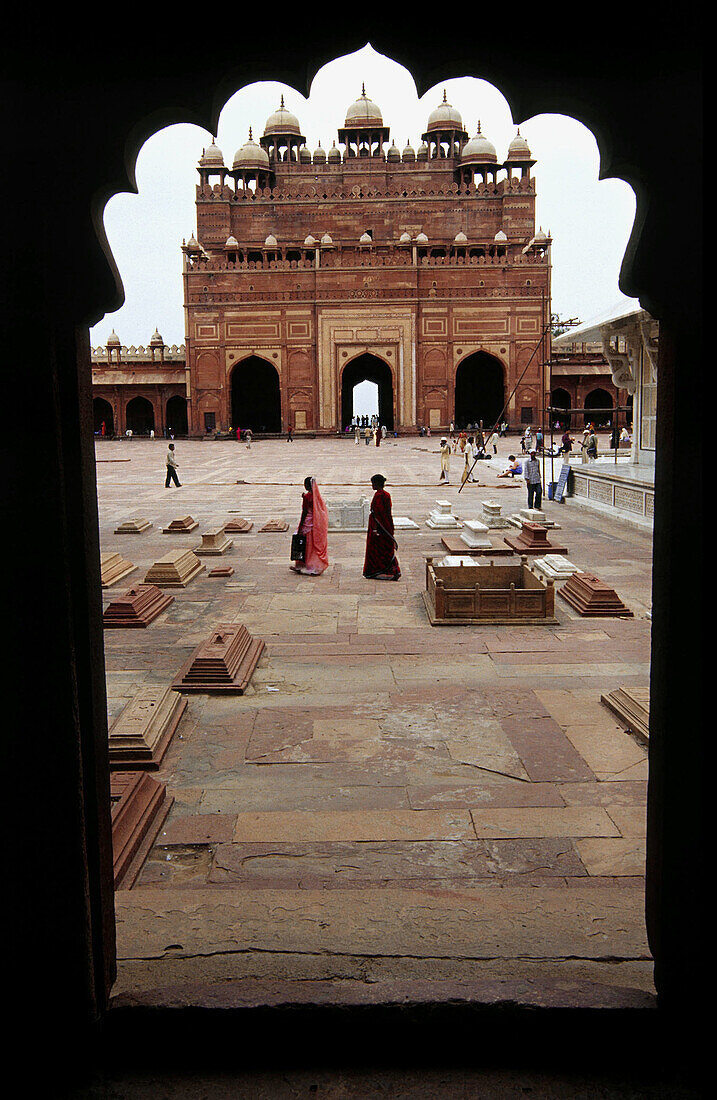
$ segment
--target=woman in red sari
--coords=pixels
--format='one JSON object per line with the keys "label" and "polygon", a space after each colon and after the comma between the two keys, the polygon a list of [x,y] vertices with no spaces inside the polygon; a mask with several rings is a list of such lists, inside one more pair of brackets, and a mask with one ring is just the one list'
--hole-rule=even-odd
{"label": "woman in red sari", "polygon": [[304,483],[306,491],[302,496],[302,511],[297,533],[306,535],[306,550],[304,562],[296,561],[290,568],[296,572],[309,575],[320,575],[329,565],[327,542],[328,528],[328,513],[324,502],[314,478],[307,477]]}
{"label": "woman in red sari", "polygon": [[391,497],[384,489],[386,478],[377,473],[371,479],[371,485],[375,491],[369,515],[363,576],[369,579],[399,580],[401,573],[396,553],[397,545],[394,536]]}

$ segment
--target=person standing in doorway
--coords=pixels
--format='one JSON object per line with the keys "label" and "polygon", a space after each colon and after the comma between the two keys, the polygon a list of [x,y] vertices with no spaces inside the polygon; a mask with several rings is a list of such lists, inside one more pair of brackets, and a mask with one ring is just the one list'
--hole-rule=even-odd
{"label": "person standing in doorway", "polygon": [[528,509],[534,508],[540,509],[542,498],[542,483],[540,465],[537,459],[535,450],[531,450],[529,458],[525,463],[523,472],[527,486],[528,502]]}
{"label": "person standing in doorway", "polygon": [[176,460],[174,443],[169,443],[166,458],[166,471],[165,488],[170,487],[170,482],[174,483],[176,487],[182,487],[178,479],[177,471],[178,463]]}

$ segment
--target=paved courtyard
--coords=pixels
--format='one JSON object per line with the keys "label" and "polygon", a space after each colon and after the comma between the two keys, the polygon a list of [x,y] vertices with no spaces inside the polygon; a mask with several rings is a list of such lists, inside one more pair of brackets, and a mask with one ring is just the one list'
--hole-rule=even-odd
{"label": "paved courtyard", "polygon": [[[105,606],[172,548],[199,546],[201,532],[240,516],[255,524],[220,558],[204,558],[207,567],[145,631],[106,630],[105,651],[110,722],[144,684],[167,684],[217,623],[240,621],[267,646],[245,696],[193,695],[157,776],[175,802],[134,888],[117,891],[118,961],[117,1002],[257,1003],[285,998],[369,1000],[413,996],[509,996],[553,1003],[642,1004],[654,988],[643,918],[647,753],[600,702],[600,694],[622,686],[645,687],[649,678],[651,534],[569,502],[542,504],[574,563],[613,585],[635,618],[587,619],[556,597],[557,626],[430,627],[422,601],[426,555],[444,553],[439,534],[424,523],[437,497],[449,498],[458,517],[478,518],[483,499],[497,499],[506,515],[526,506],[525,484],[495,477],[517,440],[501,441],[498,458],[477,465],[481,483],[458,492],[463,459],[453,456],[450,487],[439,487],[438,438],[407,437],[374,448],[339,439],[255,442],[250,449],[234,442],[176,441],[181,488],[164,489],[164,441],[101,442],[96,450],[102,552],[119,551],[139,569],[103,593]],[[296,576],[288,567],[289,538],[299,519],[303,477],[314,475],[327,501],[369,496],[372,473],[386,475],[395,515],[410,516],[420,529],[398,532],[401,579],[396,584],[363,579],[364,534],[329,533],[329,570],[319,578]],[[133,516],[146,516],[154,526],[143,535],[114,535],[115,526]],[[188,537],[161,534],[171,519],[190,514],[200,523]],[[285,535],[258,531],[275,516],[290,522]],[[227,580],[207,576],[215,565],[235,566]]]}

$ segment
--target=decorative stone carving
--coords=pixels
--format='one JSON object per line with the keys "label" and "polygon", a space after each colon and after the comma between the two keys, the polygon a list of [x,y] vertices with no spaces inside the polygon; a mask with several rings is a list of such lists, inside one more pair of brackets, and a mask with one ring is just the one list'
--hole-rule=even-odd
{"label": "decorative stone carving", "polygon": [[130,573],[139,568],[128,560],[123,558],[119,553],[108,553],[101,555],[100,564],[101,587],[106,588],[111,586]]}
{"label": "decorative stone carving", "polygon": [[115,889],[131,887],[136,880],[173,803],[173,797],[167,795],[165,785],[160,783],[147,772],[112,772],[110,779],[112,844],[114,885]]}
{"label": "decorative stone carving", "polygon": [[223,526],[201,534],[202,542],[194,551],[196,555],[213,555],[217,556],[223,554],[233,546],[233,540],[227,538]]}
{"label": "decorative stone carving", "polygon": [[105,628],[145,628],[161,614],[173,601],[175,597],[163,592],[159,587],[153,584],[139,584],[128,590],[121,596],[112,601],[105,610],[103,616],[103,624]]}
{"label": "decorative stone carving", "polygon": [[609,362],[614,385],[619,389],[625,389],[628,394],[634,395],[637,389],[637,376],[634,350],[629,341],[626,341],[626,353],[620,353],[612,347],[610,340],[612,334],[608,328],[602,328],[601,333],[603,355]]}
{"label": "decorative stone carving", "polygon": [[477,562],[467,557],[460,558],[458,564],[453,564],[454,557],[435,563],[429,556],[426,560],[426,588],[422,596],[431,625],[483,624],[488,623],[555,623],[553,581],[544,582],[529,568],[525,557],[517,564],[496,564],[492,561]]}
{"label": "decorative stone carving", "polygon": [[219,624],[208,640],[201,644],[179,672],[172,685],[176,691],[199,693],[243,694],[250,681],[251,677],[265,646],[263,640],[253,639],[243,623]]}
{"label": "decorative stone carving", "polygon": [[187,700],[167,686],[150,686],[143,689],[128,702],[109,730],[109,756],[111,769],[157,769],[187,707]]}
{"label": "decorative stone carving", "polygon": [[357,500],[327,502],[328,522],[329,530],[338,532],[342,531],[349,532],[367,531],[370,503],[366,497],[362,496]]}
{"label": "decorative stone carving", "polygon": [[183,588],[201,572],[205,570],[205,566],[190,549],[177,549],[166,554],[151,566],[144,579],[146,584],[154,584],[162,588],[179,587]]}
{"label": "decorative stone carving", "polygon": [[452,529],[460,528],[464,525],[452,514],[452,505],[450,501],[446,500],[435,500],[436,507],[429,513],[429,517],[426,521],[427,526],[434,529]]}
{"label": "decorative stone carving", "polygon": [[547,540],[547,530],[544,526],[524,520],[522,526],[520,534],[513,536],[504,536],[504,542],[519,554],[534,553],[545,554],[551,552],[555,554],[560,554],[568,552],[566,547],[555,546]]}
{"label": "decorative stone carving", "polygon": [[588,617],[633,617],[633,612],[629,610],[614,590],[594,575],[583,572],[577,572],[572,575],[559,591],[560,596],[582,615]]}
{"label": "decorative stone carving", "polygon": [[153,526],[149,520],[143,517],[135,518],[125,521],[114,530],[114,534],[135,533],[142,533]]}
{"label": "decorative stone carving", "polygon": [[198,521],[194,520],[190,515],[172,520],[168,527],[163,528],[163,533],[176,534],[182,534],[190,532],[198,526]]}

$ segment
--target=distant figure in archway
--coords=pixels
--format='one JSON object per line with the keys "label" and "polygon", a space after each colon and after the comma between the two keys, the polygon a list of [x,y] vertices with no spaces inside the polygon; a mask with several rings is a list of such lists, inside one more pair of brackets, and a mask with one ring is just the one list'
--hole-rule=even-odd
{"label": "distant figure in archway", "polygon": [[391,497],[384,489],[386,480],[383,475],[375,474],[371,479],[374,496],[371,503],[368,525],[363,576],[368,579],[381,579],[398,581],[401,575],[400,567],[396,554],[397,544],[395,539]]}
{"label": "distant figure in archway", "polygon": [[296,559],[290,568],[295,572],[310,575],[321,575],[329,565],[327,538],[328,534],[328,512],[315,479],[308,476],[304,481],[305,491],[302,496],[302,511],[296,534],[306,536],[306,548],[303,562]]}

